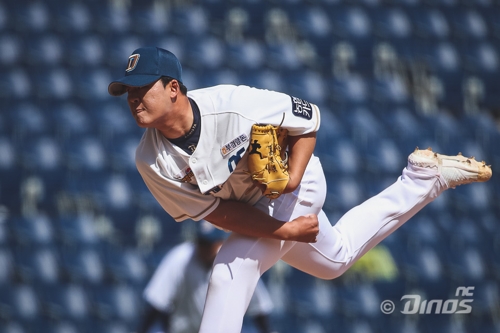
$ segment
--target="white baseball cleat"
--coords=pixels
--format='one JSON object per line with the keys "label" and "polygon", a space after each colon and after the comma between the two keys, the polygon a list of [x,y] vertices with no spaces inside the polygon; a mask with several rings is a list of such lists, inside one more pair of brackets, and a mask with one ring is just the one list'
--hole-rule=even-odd
{"label": "white baseball cleat", "polygon": [[487,181],[491,178],[492,174],[491,166],[487,165],[484,161],[480,162],[476,161],[474,157],[467,158],[460,153],[455,156],[442,155],[434,152],[429,148],[426,150],[421,150],[417,147],[413,153],[409,155],[408,160],[410,164],[420,167],[429,168],[435,168],[439,171],[450,188],[454,188],[457,186],[474,182],[483,182]]}

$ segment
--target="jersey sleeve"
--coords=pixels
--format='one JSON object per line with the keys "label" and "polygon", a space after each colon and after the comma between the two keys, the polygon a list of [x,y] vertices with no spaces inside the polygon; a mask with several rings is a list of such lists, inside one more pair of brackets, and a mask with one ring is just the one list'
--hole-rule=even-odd
{"label": "jersey sleeve", "polygon": [[235,90],[231,99],[237,109],[241,111],[245,116],[251,118],[257,123],[265,124],[280,125],[288,130],[290,136],[295,136],[317,131],[319,129],[321,117],[319,108],[314,104],[300,98],[288,95],[283,93],[244,86],[238,86]]}
{"label": "jersey sleeve", "polygon": [[180,222],[187,219],[200,220],[213,211],[218,206],[220,199],[211,195],[206,195],[202,194],[197,186],[190,183],[184,182],[168,177],[162,173],[157,157],[153,150],[152,146],[141,141],[136,152],[136,166],[146,185],[151,193],[162,207],[175,221]]}

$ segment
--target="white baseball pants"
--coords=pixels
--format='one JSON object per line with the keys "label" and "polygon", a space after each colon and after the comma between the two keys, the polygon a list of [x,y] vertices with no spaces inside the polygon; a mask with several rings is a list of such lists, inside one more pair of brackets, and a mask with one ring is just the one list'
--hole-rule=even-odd
{"label": "white baseball pants", "polygon": [[358,259],[404,223],[446,189],[446,184],[436,170],[416,167],[408,164],[396,182],[377,195],[348,211],[333,227],[322,209],[326,193],[326,183],[319,160],[313,157],[300,186],[294,193],[286,194],[271,202],[266,197],[256,205],[279,220],[288,221],[299,216],[313,213],[319,215],[320,231],[316,243],[305,243],[259,238],[253,238],[232,233],[222,247],[215,261],[204,310],[200,333],[233,333],[240,332],[244,315],[260,276],[280,259],[300,270],[322,279],[332,279],[341,275]]}

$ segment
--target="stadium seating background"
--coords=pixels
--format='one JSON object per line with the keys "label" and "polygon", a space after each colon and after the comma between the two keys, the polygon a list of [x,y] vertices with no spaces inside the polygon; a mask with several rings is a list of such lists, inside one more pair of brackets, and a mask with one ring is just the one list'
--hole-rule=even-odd
{"label": "stadium seating background", "polygon": [[[156,45],[173,51],[183,63],[185,83],[189,90],[222,83],[243,84],[281,91],[317,104],[323,112],[316,152],[322,159],[329,186],[325,210],[333,223],[348,209],[375,194],[395,180],[415,146],[452,154],[459,151],[494,164],[492,181],[448,191],[382,243],[390,249],[400,273],[394,281],[321,281],[280,265],[264,276],[276,304],[272,322],[281,333],[478,332],[500,332],[500,173],[500,129],[500,0],[288,0],[84,1],[4,1],[0,3],[0,183],[0,333],[49,333],[132,332],[139,318],[142,289],[164,253],[186,236],[186,230],[164,213],[146,189],[135,168],[132,155],[142,133],[130,115],[124,98],[111,98],[106,91],[110,81],[122,75],[128,54],[141,45]],[[455,299],[458,286],[475,286],[471,315],[401,315],[403,294],[419,294],[425,299]],[[400,307],[391,315],[381,314],[380,303],[388,298]],[[250,322],[245,321],[244,332],[254,332]]]}

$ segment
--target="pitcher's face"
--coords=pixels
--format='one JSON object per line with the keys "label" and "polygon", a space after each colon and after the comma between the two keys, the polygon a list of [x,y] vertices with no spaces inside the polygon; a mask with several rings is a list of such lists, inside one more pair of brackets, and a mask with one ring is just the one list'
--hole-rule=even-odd
{"label": "pitcher's face", "polygon": [[127,90],[128,95],[127,100],[130,110],[138,126],[145,128],[154,127],[162,122],[165,117],[167,117],[172,108],[171,109],[172,103],[169,92],[171,81],[165,88],[160,79],[149,85],[141,87],[128,87]]}

